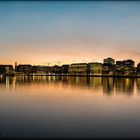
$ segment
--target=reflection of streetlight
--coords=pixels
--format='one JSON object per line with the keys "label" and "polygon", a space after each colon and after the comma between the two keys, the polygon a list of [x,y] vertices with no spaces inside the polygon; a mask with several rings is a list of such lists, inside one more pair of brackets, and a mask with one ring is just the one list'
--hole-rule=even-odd
{"label": "reflection of streetlight", "polygon": [[15,93],[16,87],[16,77],[14,77],[13,80],[13,90]]}
{"label": "reflection of streetlight", "polygon": [[9,77],[6,77],[6,90],[9,91]]}

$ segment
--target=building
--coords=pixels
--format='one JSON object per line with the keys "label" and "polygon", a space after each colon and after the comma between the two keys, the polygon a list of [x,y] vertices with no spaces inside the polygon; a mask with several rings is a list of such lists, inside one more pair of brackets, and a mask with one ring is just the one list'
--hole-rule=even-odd
{"label": "building", "polygon": [[50,74],[54,72],[51,71],[53,71],[53,67],[51,66],[46,66],[46,74]]}
{"label": "building", "polygon": [[61,70],[61,66],[55,65],[56,66],[52,66],[52,73],[55,74],[61,74],[62,68]]}
{"label": "building", "polygon": [[32,66],[31,72],[32,74],[36,74],[38,69],[38,66],[34,66],[36,65]]}
{"label": "building", "polygon": [[135,62],[133,60],[129,59],[128,60],[118,61],[116,61],[116,66],[115,75],[118,76],[132,76],[136,75],[136,73]]}
{"label": "building", "polygon": [[135,62],[133,60],[129,59],[127,60],[122,61],[124,62],[124,66],[127,68],[134,68],[135,64]]}
{"label": "building", "polygon": [[124,61],[116,61],[116,66],[115,75],[118,76],[124,76],[125,73],[124,68]]}
{"label": "building", "polygon": [[137,66],[137,75],[140,76],[140,63],[138,63]]}
{"label": "building", "polygon": [[32,66],[28,64],[23,64],[22,66],[21,64],[17,66],[17,71],[15,72],[18,72],[26,74],[31,74],[32,70]]}
{"label": "building", "polygon": [[88,63],[89,67],[89,74],[92,75],[102,75],[103,64],[102,63],[94,62],[92,63]]}
{"label": "building", "polygon": [[115,64],[115,59],[109,57],[109,58],[104,59],[103,62],[104,64],[108,64],[113,65]]}
{"label": "building", "polygon": [[42,75],[46,75],[47,71],[47,67],[46,66],[42,66],[38,65],[37,68],[36,74]]}
{"label": "building", "polygon": [[108,58],[104,59],[102,74],[105,76],[109,76],[107,75],[113,76],[115,72],[115,59],[111,58]]}
{"label": "building", "polygon": [[0,65],[0,74],[5,75],[9,75],[13,74],[13,66],[11,65]]}
{"label": "building", "polygon": [[68,74],[68,69],[69,65],[62,65],[61,69],[61,73],[64,74]]}
{"label": "building", "polygon": [[15,62],[15,73],[17,70],[17,62]]}
{"label": "building", "polygon": [[89,67],[87,63],[74,63],[68,66],[68,74],[77,75],[87,75],[89,72]]}

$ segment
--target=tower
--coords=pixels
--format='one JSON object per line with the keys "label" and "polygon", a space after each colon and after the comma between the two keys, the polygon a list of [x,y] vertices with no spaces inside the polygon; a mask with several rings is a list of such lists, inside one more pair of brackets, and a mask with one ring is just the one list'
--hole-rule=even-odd
{"label": "tower", "polygon": [[15,72],[17,72],[17,62],[15,62]]}

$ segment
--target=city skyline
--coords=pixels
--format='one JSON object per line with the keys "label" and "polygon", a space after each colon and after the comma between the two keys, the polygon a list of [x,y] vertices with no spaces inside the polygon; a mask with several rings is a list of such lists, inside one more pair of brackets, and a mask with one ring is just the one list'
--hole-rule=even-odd
{"label": "city skyline", "polygon": [[77,62],[92,62],[93,60],[102,63],[104,58],[108,57],[108,56],[113,58],[116,60],[123,60],[129,58],[133,59],[136,63],[136,66],[140,60],[140,43],[139,38],[140,34],[140,30],[139,26],[140,22],[140,3],[138,2],[0,2],[0,18],[2,19],[0,23],[0,28],[1,32],[0,37],[0,64],[10,64],[14,65],[16,61],[17,62],[23,64],[44,65],[48,65],[51,61],[52,65],[58,64],[58,60],[62,64],[69,64]]}
{"label": "city skyline", "polygon": [[[96,63],[103,64],[107,63],[105,62],[106,60],[108,64],[108,61],[115,61],[110,63],[114,64],[112,65],[116,65],[117,62],[120,62],[129,61],[129,60],[134,62],[134,66],[137,67],[137,65],[140,65],[140,60],[136,65],[136,63],[133,59],[129,58],[125,59],[114,60],[116,59],[109,57],[107,57],[103,59],[102,62],[96,61],[95,62],[93,58],[93,61],[89,61],[88,63],[88,61],[84,62],[80,61],[82,62],[75,62],[71,63],[67,64],[69,63],[60,64],[62,63],[58,61],[58,62],[53,65],[50,65],[53,63],[48,63],[45,65],[38,65],[40,64],[35,65],[30,63],[26,63],[22,62],[24,63],[18,63],[17,61],[13,64],[15,65],[9,64],[0,64],[1,65],[11,65],[15,67],[15,66],[20,65],[25,65],[40,66],[60,66],[64,65],[79,64],[89,64]],[[107,60],[110,59],[112,60]]]}

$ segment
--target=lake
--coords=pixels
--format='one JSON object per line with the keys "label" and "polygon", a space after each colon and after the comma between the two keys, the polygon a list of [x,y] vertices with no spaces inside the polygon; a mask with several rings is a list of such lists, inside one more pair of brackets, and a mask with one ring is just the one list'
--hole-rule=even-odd
{"label": "lake", "polygon": [[69,138],[133,138],[140,138],[140,132],[139,134],[140,126],[140,79],[126,78],[115,78],[89,77],[47,76],[37,76],[23,77],[17,76],[19,77],[8,77],[0,78],[0,138]]}

